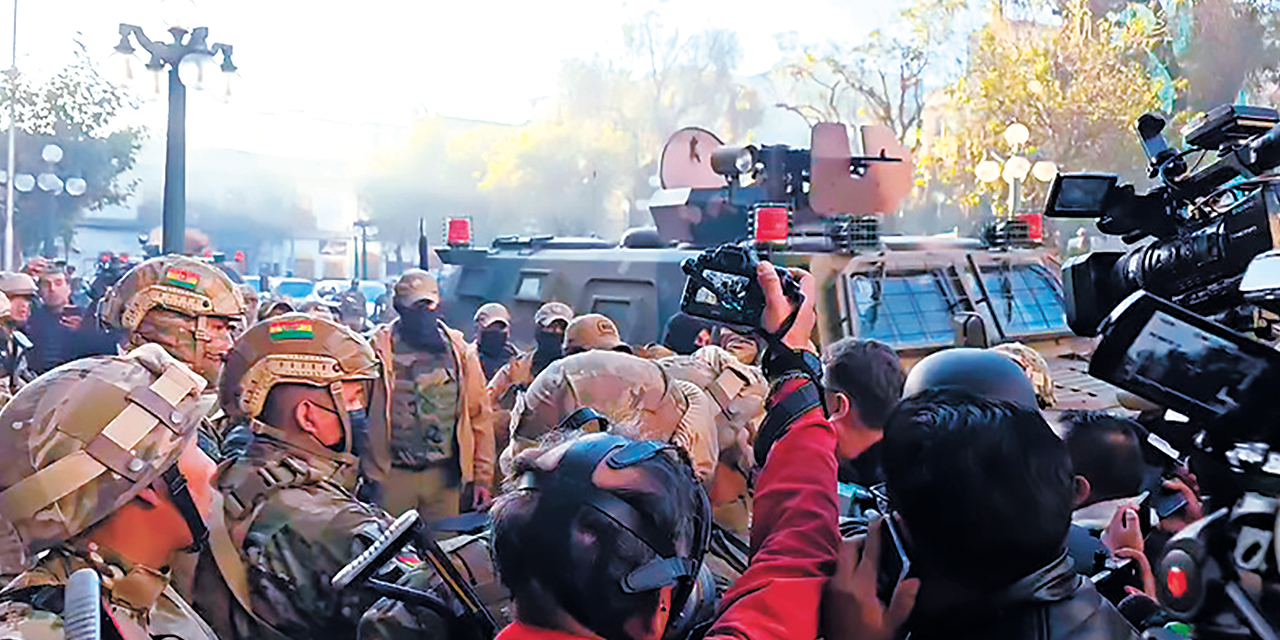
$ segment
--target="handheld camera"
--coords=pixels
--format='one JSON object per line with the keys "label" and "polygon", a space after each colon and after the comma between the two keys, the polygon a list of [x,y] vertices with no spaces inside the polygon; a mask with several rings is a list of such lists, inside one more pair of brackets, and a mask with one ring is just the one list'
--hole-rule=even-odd
{"label": "handheld camera", "polygon": [[[754,247],[736,244],[726,244],[705,251],[693,258],[686,259],[682,264],[682,270],[688,275],[681,301],[681,310],[690,315],[725,324],[750,328],[760,327],[765,305],[764,292],[757,278],[757,269],[760,259]],[[784,294],[798,307],[803,298],[798,282],[788,271],[780,267],[775,267],[780,277]]]}

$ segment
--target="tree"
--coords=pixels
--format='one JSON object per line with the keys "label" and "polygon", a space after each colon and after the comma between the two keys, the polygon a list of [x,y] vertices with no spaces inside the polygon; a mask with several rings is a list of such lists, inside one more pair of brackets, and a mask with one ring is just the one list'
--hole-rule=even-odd
{"label": "tree", "polygon": [[[38,187],[25,194],[19,193],[14,201],[17,244],[26,252],[41,246],[45,255],[52,255],[54,237],[60,237],[68,247],[76,225],[84,211],[124,203],[135,190],[136,181],[122,181],[121,176],[133,166],[146,130],[141,128],[121,125],[118,117],[137,106],[124,91],[110,84],[98,74],[83,44],[79,43],[74,62],[41,84],[19,76],[14,83],[6,76],[0,86],[0,121],[7,128],[8,101],[14,101],[18,134],[14,172],[34,174],[51,172],[64,178],[79,178],[85,181],[85,191],[80,195],[47,192]],[[42,158],[42,150],[49,144],[55,144],[63,150],[62,159],[53,166]]]}
{"label": "tree", "polygon": [[417,244],[419,220],[425,220],[431,244],[440,244],[446,217],[469,216],[476,222],[477,240],[492,236],[497,225],[488,223],[494,208],[490,198],[478,191],[477,186],[486,168],[485,158],[494,141],[512,127],[442,117],[435,115],[423,115],[417,119],[407,146],[377,158],[374,168],[362,179],[359,189],[360,210],[377,226],[379,236],[387,246],[395,246],[398,254],[403,257],[406,243],[411,248]]}
{"label": "tree", "polygon": [[830,43],[821,48],[804,50],[776,68],[775,73],[791,83],[790,98],[776,105],[803,117],[811,125],[818,122],[857,124],[869,121],[890,127],[902,142],[914,151],[918,148],[927,99],[932,87],[942,80],[938,63],[947,40],[952,37],[955,18],[966,6],[966,0],[917,0],[900,13],[895,23],[873,31],[862,44],[852,46]]}
{"label": "tree", "polygon": [[[1023,123],[1031,130],[1029,145],[1017,151],[1023,156],[1054,161],[1062,170],[1116,172],[1130,180],[1143,179],[1145,163],[1132,126],[1142,113],[1158,108],[1157,85],[1140,62],[1151,41],[1141,31],[1094,18],[1082,0],[1075,0],[1065,8],[1060,26],[1010,21],[997,14],[973,38],[968,68],[964,76],[946,90],[938,116],[923,147],[920,165],[924,172],[950,191],[952,200],[968,210],[989,199],[997,211],[1007,211],[1002,203],[1003,182],[983,183],[975,179],[974,169],[984,158],[1004,159],[1011,152],[1000,136],[1011,122]],[[1026,203],[1043,198],[1044,186],[1027,179]]]}
{"label": "tree", "polygon": [[730,141],[743,141],[763,118],[758,95],[733,75],[741,53],[735,33],[716,29],[687,35],[664,26],[652,12],[622,28],[627,53],[623,61],[570,60],[563,63],[555,91],[545,100],[537,117],[493,146],[486,156],[486,169],[479,187],[503,207],[517,207],[523,215],[492,220],[510,231],[551,233],[598,234],[614,238],[629,225],[649,223],[641,201],[653,193],[650,179],[658,173],[658,159],[667,138],[684,126],[702,126]]}

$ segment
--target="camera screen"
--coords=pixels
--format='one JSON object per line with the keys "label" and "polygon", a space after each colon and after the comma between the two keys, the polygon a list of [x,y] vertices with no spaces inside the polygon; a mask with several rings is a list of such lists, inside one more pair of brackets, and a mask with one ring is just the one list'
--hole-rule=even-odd
{"label": "camera screen", "polygon": [[737,311],[742,311],[752,279],[742,275],[717,271],[707,270],[702,273],[707,281],[715,285],[723,295],[723,297],[705,287],[700,288],[694,298],[695,302],[713,306],[718,306]]}
{"label": "camera screen", "polygon": [[1086,214],[1101,215],[1106,199],[1116,182],[1115,176],[1097,176],[1061,175],[1055,192],[1056,196],[1051,206],[1050,216],[1071,214],[1076,215]]}
{"label": "camera screen", "polygon": [[1268,370],[1268,363],[1259,358],[1245,354],[1231,341],[1176,319],[1161,311],[1155,311],[1125,353],[1121,371],[1125,377],[1143,382],[1195,405],[1201,409],[1219,415],[1246,402],[1246,396],[1257,381]]}

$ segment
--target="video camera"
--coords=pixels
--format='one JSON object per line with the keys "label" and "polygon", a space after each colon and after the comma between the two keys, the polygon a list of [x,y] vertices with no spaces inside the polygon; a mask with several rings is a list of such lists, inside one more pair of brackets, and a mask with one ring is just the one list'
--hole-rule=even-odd
{"label": "video camera", "polygon": [[[1276,637],[1280,624],[1280,424],[1273,396],[1280,391],[1280,351],[1236,330],[1249,328],[1257,337],[1268,334],[1280,304],[1280,178],[1271,172],[1280,164],[1280,114],[1271,109],[1227,105],[1211,111],[1185,133],[1191,151],[1175,151],[1163,140],[1164,119],[1148,114],[1136,123],[1152,176],[1162,184],[1142,195],[1110,174],[1062,174],[1055,180],[1045,210],[1047,217],[1096,217],[1098,230],[1133,243],[1151,236],[1150,242],[1124,252],[1095,252],[1072,259],[1063,267],[1068,323],[1079,336],[1102,336],[1090,361],[1089,374],[1173,410],[1198,429],[1191,454],[1203,487],[1216,511],[1175,535],[1155,569],[1160,603],[1177,619],[1195,623],[1196,638]],[[1217,153],[1215,162],[1199,172],[1187,166],[1188,152]]]}
{"label": "video camera", "polygon": [[108,289],[116,283],[125,273],[138,264],[137,260],[131,260],[129,255],[122,253],[103,252],[99,257],[93,277],[89,284],[88,293],[91,300],[96,301],[100,300]]}
{"label": "video camera", "polygon": [[[1068,323],[1077,335],[1095,336],[1103,319],[1127,296],[1140,288],[1200,314],[1219,314],[1249,301],[1239,287],[1243,276],[1255,257],[1280,245],[1280,181],[1271,173],[1280,163],[1280,116],[1274,109],[1228,105],[1212,110],[1185,133],[1190,149],[1176,153],[1163,139],[1164,119],[1148,113],[1138,121],[1138,131],[1154,177],[1160,177],[1162,184],[1143,194],[1136,194],[1133,185],[1121,185],[1116,175],[1068,172],[1055,177],[1044,213],[1051,218],[1095,218],[1100,232],[1121,237],[1130,244],[1151,236],[1154,240],[1125,252],[1099,251],[1068,260],[1063,273]],[[1217,153],[1217,160],[1205,169],[1189,174],[1185,156],[1194,152]],[[1254,291],[1252,298],[1263,300],[1268,292]]]}

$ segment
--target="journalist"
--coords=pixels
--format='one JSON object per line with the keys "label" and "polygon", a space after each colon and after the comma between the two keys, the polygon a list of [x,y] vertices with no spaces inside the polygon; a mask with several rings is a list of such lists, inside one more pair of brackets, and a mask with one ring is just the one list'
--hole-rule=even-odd
{"label": "journalist", "polygon": [[1050,640],[1137,639],[1136,632],[1072,565],[1064,546],[1075,503],[1075,480],[1067,447],[1050,428],[1033,405],[984,398],[961,388],[929,388],[902,401],[885,425],[883,463],[889,495],[904,533],[912,573],[920,579],[919,593],[906,628],[914,640],[1000,638],[1015,640]]}
{"label": "journalist", "polygon": [[[502,580],[514,596],[516,622],[498,634],[501,640],[548,638],[604,638],[608,640],[657,640],[678,617],[700,560],[699,521],[706,516],[706,503],[691,472],[662,443],[633,441],[599,433],[553,449],[524,454],[516,468],[523,473],[514,491],[500,498],[494,510],[494,555]],[[757,443],[757,457],[765,460],[757,482],[750,567],[724,595],[707,638],[817,638],[822,591],[834,569],[837,555],[836,431],[824,415],[819,363],[808,338],[814,327],[815,280],[805,272],[795,272],[805,297],[787,334],[773,339],[763,362],[772,387]],[[768,299],[762,324],[766,331],[777,332],[792,312],[773,266],[762,263],[758,277]],[[884,622],[867,616],[841,629],[851,638],[885,637]]]}

